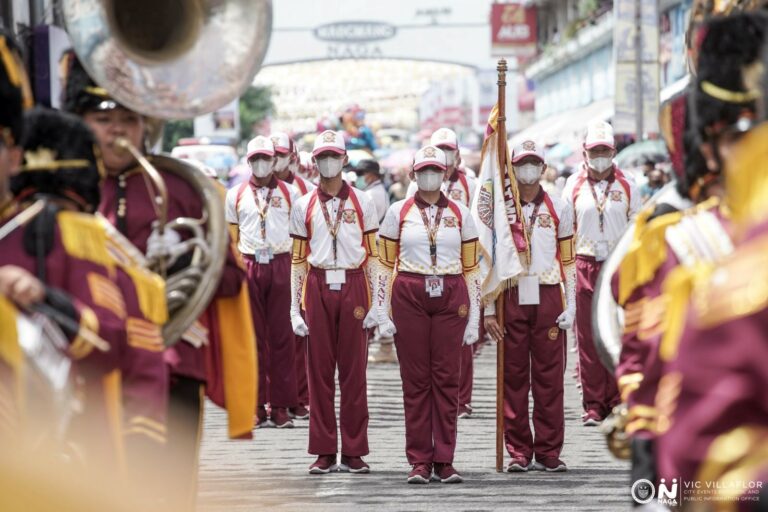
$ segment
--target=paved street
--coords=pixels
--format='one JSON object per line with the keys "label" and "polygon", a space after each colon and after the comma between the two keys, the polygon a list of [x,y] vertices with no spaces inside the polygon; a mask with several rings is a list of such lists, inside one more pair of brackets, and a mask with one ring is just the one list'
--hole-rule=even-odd
{"label": "paved street", "polygon": [[575,354],[569,352],[570,363],[566,376],[566,439],[562,458],[569,466],[568,473],[497,474],[494,469],[495,347],[487,347],[476,361],[476,377],[473,404],[476,412],[471,419],[461,420],[455,464],[465,478],[465,483],[457,485],[434,483],[424,486],[407,485],[405,477],[409,469],[404,454],[404,427],[399,369],[394,365],[370,365],[368,371],[368,393],[371,419],[369,430],[371,453],[366,459],[372,466],[370,475],[333,474],[320,476],[307,475],[307,467],[315,459],[307,454],[307,421],[300,421],[294,430],[263,429],[257,431],[252,442],[225,442],[224,414],[212,407],[207,410],[201,456],[199,509],[203,511],[298,510],[305,506],[313,511],[374,510],[400,511],[447,510],[585,510],[628,510],[629,482],[628,464],[614,460],[605,447],[604,439],[597,429],[582,427],[580,423],[581,408],[579,394],[571,375]]}

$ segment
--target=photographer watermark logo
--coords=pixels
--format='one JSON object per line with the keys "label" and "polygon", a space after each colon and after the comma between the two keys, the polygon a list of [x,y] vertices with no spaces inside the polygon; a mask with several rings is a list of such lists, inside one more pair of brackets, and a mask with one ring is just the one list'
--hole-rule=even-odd
{"label": "photographer watermark logo", "polygon": [[[644,479],[639,479],[632,484],[631,492],[632,498],[639,504],[646,504],[651,502],[657,495],[655,486],[650,480]],[[658,492],[658,500],[659,504],[667,506],[676,506],[679,504],[678,485],[678,481],[675,477],[669,486],[664,478],[659,481]]]}
{"label": "photographer watermark logo", "polygon": [[634,501],[640,504],[646,504],[652,501],[655,496],[655,488],[653,483],[646,479],[640,479],[635,481],[631,489],[631,494]]}

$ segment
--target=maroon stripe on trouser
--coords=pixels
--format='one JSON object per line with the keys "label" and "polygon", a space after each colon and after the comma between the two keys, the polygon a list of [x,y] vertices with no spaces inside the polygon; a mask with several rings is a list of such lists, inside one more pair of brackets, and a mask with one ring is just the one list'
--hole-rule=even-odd
{"label": "maroon stripe on trouser", "polygon": [[[393,285],[392,300],[393,320],[397,330],[395,340],[403,388],[406,432],[406,455],[410,464],[423,463],[452,463],[456,445],[460,363],[463,336],[468,320],[466,315],[469,305],[467,288],[463,276],[445,276],[442,297],[430,298],[425,289],[424,276],[413,274],[399,273]],[[458,314],[461,309],[464,315]]]}
{"label": "maroon stripe on trouser", "polygon": [[367,332],[362,328],[363,319],[369,308],[369,301],[367,279],[362,269],[346,270],[346,282],[339,291],[331,291],[325,280],[325,271],[312,267],[307,278],[305,296],[305,316],[310,334],[307,346],[307,362],[310,408],[309,437],[309,453],[317,455],[338,453],[336,416],[334,407],[335,393],[335,372],[338,365],[340,394],[340,422],[342,454],[349,456],[363,456],[369,453],[367,433],[368,419],[366,372],[367,362]]}
{"label": "maroon stripe on trouser", "polygon": [[303,336],[296,336],[296,343],[295,347],[296,351],[295,356],[297,393],[298,404],[306,406],[309,404],[309,396],[307,374],[307,361],[306,354],[308,338]]}
{"label": "maroon stripe on trouser", "polygon": [[583,399],[583,406],[585,411],[591,410],[598,414],[601,418],[606,417],[611,410],[620,400],[615,378],[603,365],[600,360],[593,340],[592,311],[593,292],[602,264],[591,258],[577,257],[576,262],[577,281],[576,286],[576,308],[575,331],[579,355],[579,373],[582,385]]}
{"label": "maroon stripe on trouser", "polygon": [[473,383],[473,370],[474,350],[475,344],[471,345],[462,346],[461,353],[460,379],[459,381],[459,405],[466,405],[471,404]]}
{"label": "maroon stripe on trouser", "polygon": [[[564,403],[565,333],[557,328],[556,319],[564,310],[562,294],[559,285],[541,285],[540,290],[540,304],[520,306],[517,287],[509,289],[505,294],[504,387],[505,442],[507,450],[513,458],[522,457],[530,460],[534,454],[538,459],[559,456],[564,440]],[[529,419],[529,389],[533,392],[533,424],[536,437],[531,433]]]}
{"label": "maroon stripe on trouser", "polygon": [[[261,326],[257,326],[257,336],[265,338],[268,349],[266,357],[259,359],[260,364],[264,362],[266,366],[260,366],[260,373],[266,373],[267,392],[260,398],[266,398],[273,408],[278,407],[282,408],[293,407],[297,405],[295,361],[295,339],[290,320],[290,268],[291,262],[289,253],[275,255],[271,263],[261,265],[255,262],[252,257],[246,257],[246,267],[249,279],[253,284],[252,290],[255,296],[251,300],[257,311],[254,316]],[[259,400],[259,405],[266,403]]]}

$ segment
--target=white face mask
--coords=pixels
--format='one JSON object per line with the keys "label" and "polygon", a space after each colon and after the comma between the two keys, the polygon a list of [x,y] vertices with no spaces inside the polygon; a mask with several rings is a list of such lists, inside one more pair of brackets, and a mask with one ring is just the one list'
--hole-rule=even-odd
{"label": "white face mask", "polygon": [[600,157],[596,158],[589,158],[588,161],[589,166],[597,172],[600,173],[604,172],[612,167],[612,159],[609,157]]}
{"label": "white face mask", "polygon": [[542,166],[535,164],[525,164],[523,165],[514,167],[516,177],[519,182],[523,184],[530,185],[537,183],[540,179],[542,171]]}
{"label": "white face mask", "polygon": [[436,171],[426,170],[427,171],[416,172],[415,176],[418,189],[426,192],[430,192],[439,190],[443,181],[444,173],[440,171]]}
{"label": "white face mask", "polygon": [[279,173],[283,171],[287,168],[289,163],[290,158],[289,154],[285,156],[277,156],[276,158],[275,171]]}
{"label": "white face mask", "polygon": [[258,159],[250,162],[250,166],[253,174],[256,178],[264,178],[270,175],[273,171],[272,164],[271,160]]}
{"label": "white face mask", "polygon": [[321,176],[325,178],[332,178],[338,175],[342,170],[344,162],[342,158],[335,158],[328,157],[324,158],[320,158],[316,159],[316,165]]}

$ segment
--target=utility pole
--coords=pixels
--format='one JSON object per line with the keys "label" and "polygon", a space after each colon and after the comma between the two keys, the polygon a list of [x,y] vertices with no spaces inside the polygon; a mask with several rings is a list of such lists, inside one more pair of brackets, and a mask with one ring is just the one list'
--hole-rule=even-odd
{"label": "utility pole", "polygon": [[636,142],[640,142],[643,138],[644,130],[643,109],[643,93],[644,89],[643,78],[643,42],[642,31],[643,25],[641,0],[635,0],[635,37],[634,44],[635,48],[636,94],[636,103],[635,107],[636,111]]}

